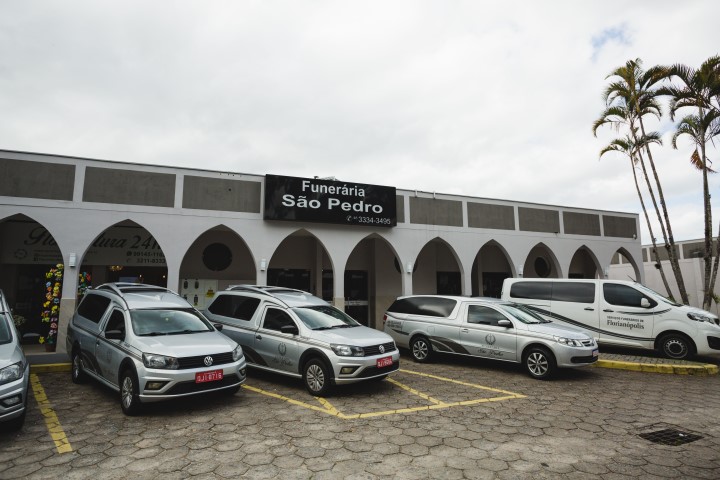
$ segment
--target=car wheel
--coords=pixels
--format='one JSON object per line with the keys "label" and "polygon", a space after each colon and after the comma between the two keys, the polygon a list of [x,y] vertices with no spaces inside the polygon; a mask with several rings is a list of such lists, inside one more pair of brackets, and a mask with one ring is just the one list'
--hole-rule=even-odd
{"label": "car wheel", "polygon": [[135,373],[129,369],[125,369],[121,375],[120,380],[120,400],[123,413],[130,416],[137,414],[140,407],[140,403],[138,387],[138,382]]}
{"label": "car wheel", "polygon": [[429,341],[426,337],[422,336],[418,336],[413,339],[410,346],[411,353],[413,358],[416,362],[423,363],[428,362],[432,356],[433,351],[431,345]]}
{"label": "car wheel", "polygon": [[556,369],[556,362],[554,356],[546,349],[538,347],[532,347],[526,354],[523,362],[526,369],[530,376],[536,379],[545,380],[552,377]]}
{"label": "car wheel", "polygon": [[332,380],[328,369],[324,362],[319,359],[315,358],[308,361],[303,368],[303,378],[305,386],[308,392],[315,396],[326,396],[330,390]]}
{"label": "car wheel", "polygon": [[660,339],[659,346],[661,353],[666,357],[673,359],[687,359],[694,353],[694,345],[688,338],[683,335],[677,334],[669,334],[664,336]]}
{"label": "car wheel", "polygon": [[71,371],[72,379],[73,383],[78,384],[84,383],[87,377],[83,369],[82,358],[78,349],[72,351],[72,362]]}

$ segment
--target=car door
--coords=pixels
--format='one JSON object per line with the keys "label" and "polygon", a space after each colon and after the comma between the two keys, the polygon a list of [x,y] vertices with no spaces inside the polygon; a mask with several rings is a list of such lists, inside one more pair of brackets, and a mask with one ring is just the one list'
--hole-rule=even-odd
{"label": "car door", "polygon": [[121,344],[125,340],[107,339],[105,335],[107,331],[119,331],[126,333],[128,328],[123,311],[116,307],[111,310],[100,335],[97,336],[95,346],[95,355],[99,368],[100,375],[106,380],[114,385],[118,385],[119,366],[124,356],[121,349]]}
{"label": "car door", "polygon": [[586,334],[598,340],[600,336],[600,314],[598,306],[598,288],[599,282],[593,280],[585,281],[558,281],[552,283],[551,317],[552,321],[580,329]]}
{"label": "car door", "polygon": [[[517,336],[513,321],[498,310],[490,306],[474,304],[469,304],[466,308],[460,329],[460,344],[464,346],[470,355],[488,358],[500,359],[510,361],[517,361]],[[507,320],[511,322],[511,327],[498,325],[499,320]]]}
{"label": "car door", "polygon": [[653,299],[631,286],[612,282],[603,282],[602,289],[600,320],[600,326],[601,330],[600,341],[613,344],[642,347],[652,347],[653,339],[653,327],[655,311],[659,304]]}
{"label": "car door", "polygon": [[294,334],[281,331],[283,327],[295,327],[297,333],[298,325],[292,317],[282,309],[266,305],[260,327],[255,333],[254,342],[254,350],[260,358],[261,365],[290,373],[298,373],[299,351],[298,343]]}

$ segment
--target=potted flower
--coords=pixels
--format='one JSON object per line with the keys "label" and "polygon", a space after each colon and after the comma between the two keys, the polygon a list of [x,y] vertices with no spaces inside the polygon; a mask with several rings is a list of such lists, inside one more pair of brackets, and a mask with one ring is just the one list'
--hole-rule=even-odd
{"label": "potted flower", "polygon": [[41,313],[41,321],[48,324],[48,334],[39,338],[39,343],[44,344],[46,351],[55,351],[57,338],[59,314],[59,307],[61,295],[61,291],[63,271],[63,264],[58,264],[46,273],[46,289],[45,300],[43,304],[43,309]]}

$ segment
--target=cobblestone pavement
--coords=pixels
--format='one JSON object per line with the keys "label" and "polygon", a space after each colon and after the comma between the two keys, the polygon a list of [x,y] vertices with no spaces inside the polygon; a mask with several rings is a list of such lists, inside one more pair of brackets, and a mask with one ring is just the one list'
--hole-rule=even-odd
{"label": "cobblestone pavement", "polygon": [[[252,372],[246,387],[234,396],[218,395],[148,405],[137,418],[122,415],[116,394],[98,384],[72,385],[68,372],[37,374],[49,402],[42,413],[32,398],[25,427],[17,434],[0,433],[0,478],[48,478],[68,480],[84,478],[319,478],[458,478],[575,478],[579,479],[650,478],[720,478],[720,376],[669,375],[596,368],[563,371],[555,381],[534,381],[514,365],[446,357],[430,364],[416,364],[403,355],[402,371],[384,381],[343,387],[324,402],[307,395],[299,381]],[[703,438],[678,446],[656,444],[637,435],[669,429]],[[53,410],[73,451],[59,454],[46,424],[48,410]]]}

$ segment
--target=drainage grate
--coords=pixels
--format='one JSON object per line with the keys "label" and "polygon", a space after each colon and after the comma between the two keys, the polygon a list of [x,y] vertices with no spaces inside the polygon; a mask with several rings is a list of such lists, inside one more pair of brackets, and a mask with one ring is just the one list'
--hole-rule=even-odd
{"label": "drainage grate", "polygon": [[664,445],[677,446],[693,442],[703,438],[702,436],[692,433],[684,432],[673,426],[660,424],[656,424],[642,429],[648,432],[637,434],[642,438],[655,443]]}

